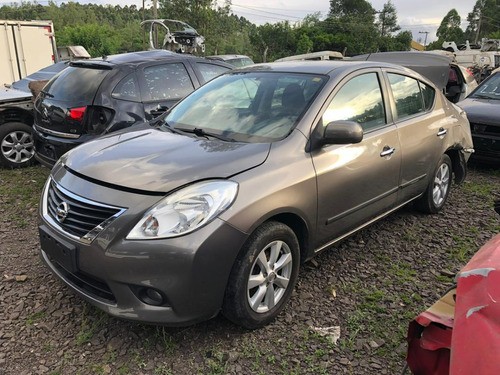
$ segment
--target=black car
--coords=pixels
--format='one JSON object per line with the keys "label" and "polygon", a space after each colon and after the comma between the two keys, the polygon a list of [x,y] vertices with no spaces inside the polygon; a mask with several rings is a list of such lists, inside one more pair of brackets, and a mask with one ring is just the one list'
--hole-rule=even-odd
{"label": "black car", "polygon": [[155,50],[115,55],[91,60],[71,62],[69,67],[49,81],[35,102],[35,119],[34,126],[35,158],[43,164],[51,167],[65,153],[74,147],[98,136],[151,120],[160,115],[182,98],[204,83],[233,67],[227,63],[161,50]]}
{"label": "black car", "polygon": [[497,69],[485,80],[463,101],[458,103],[466,112],[470,122],[475,152],[472,158],[479,161],[496,163],[498,166],[500,162],[500,69]]}

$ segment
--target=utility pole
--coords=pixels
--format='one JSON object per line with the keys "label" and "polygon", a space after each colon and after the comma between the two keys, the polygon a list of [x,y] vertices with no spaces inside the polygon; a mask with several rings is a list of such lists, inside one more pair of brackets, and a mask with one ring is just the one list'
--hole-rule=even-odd
{"label": "utility pole", "polygon": [[158,5],[157,0],[153,0],[153,17],[154,19],[158,19]]}
{"label": "utility pole", "polygon": [[477,29],[477,31],[474,44],[476,44],[477,46],[478,42],[480,33],[482,24],[482,9],[480,12],[478,24]]}
{"label": "utility pole", "polygon": [[428,37],[429,31],[419,31],[419,34],[425,34],[424,45],[424,47],[426,47],[427,35]]}

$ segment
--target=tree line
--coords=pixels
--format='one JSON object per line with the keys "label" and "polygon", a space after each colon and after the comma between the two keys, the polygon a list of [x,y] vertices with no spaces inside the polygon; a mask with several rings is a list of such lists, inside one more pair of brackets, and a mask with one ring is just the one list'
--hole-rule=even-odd
{"label": "tree line", "polygon": [[[159,0],[158,18],[178,19],[194,27],[206,40],[206,55],[221,54],[243,54],[251,56],[256,62],[272,61],[285,56],[324,50],[340,51],[347,56],[365,53],[384,51],[409,50],[412,36],[410,31],[401,31],[397,19],[397,11],[392,1],[388,0],[380,11],[376,11],[367,0],[331,0],[329,14],[322,20],[319,13],[306,16],[302,21],[293,24],[287,21],[257,25],[231,12],[231,1],[227,0],[222,7],[213,0]],[[4,5],[0,7],[0,19],[17,20],[53,20],[58,45],[83,45],[93,57],[118,53],[147,49],[147,37],[139,25],[143,19],[153,19],[153,8],[144,9],[133,6],[85,4],[70,2],[58,5],[53,1],[44,6],[33,1],[20,4]],[[478,0],[467,18],[469,25],[465,32],[460,29],[460,18],[454,8],[445,16],[438,30],[438,40],[430,46],[439,48],[443,40],[453,40],[460,44],[467,39],[474,41],[483,37],[499,37],[500,11],[495,0]]]}

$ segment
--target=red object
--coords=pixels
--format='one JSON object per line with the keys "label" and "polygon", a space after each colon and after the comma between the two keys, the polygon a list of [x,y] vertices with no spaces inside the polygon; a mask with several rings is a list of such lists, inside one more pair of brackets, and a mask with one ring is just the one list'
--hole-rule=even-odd
{"label": "red object", "polygon": [[441,375],[500,374],[500,358],[498,354],[500,350],[500,234],[498,234],[479,250],[457,276],[457,288],[449,292],[426,311],[417,316],[410,324],[408,332],[408,345],[407,364],[414,375]]}
{"label": "red object", "polygon": [[82,121],[85,114],[86,108],[87,107],[79,107],[75,108],[70,108],[68,111],[68,117],[73,120],[80,122]]}
{"label": "red object", "polygon": [[455,291],[451,290],[427,310],[419,315],[410,324],[408,332],[408,346],[407,363],[413,374],[418,375],[442,375],[449,374],[450,351],[452,335]]}
{"label": "red object", "polygon": [[457,297],[455,309],[455,320],[452,338],[452,346],[450,366],[450,374],[456,375],[475,374],[500,374],[500,237],[500,233],[483,246],[460,272],[457,281]]}

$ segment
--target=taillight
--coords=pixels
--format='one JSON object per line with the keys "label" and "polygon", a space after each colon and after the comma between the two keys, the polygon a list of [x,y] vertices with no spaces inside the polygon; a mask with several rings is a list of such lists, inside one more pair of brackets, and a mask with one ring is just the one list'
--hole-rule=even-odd
{"label": "taillight", "polygon": [[72,108],[68,109],[68,113],[67,117],[72,120],[79,122],[82,122],[85,114],[86,108],[87,107],[78,107],[76,108]]}
{"label": "taillight", "polygon": [[474,77],[474,75],[472,71],[468,68],[466,68],[466,72],[471,76]]}

